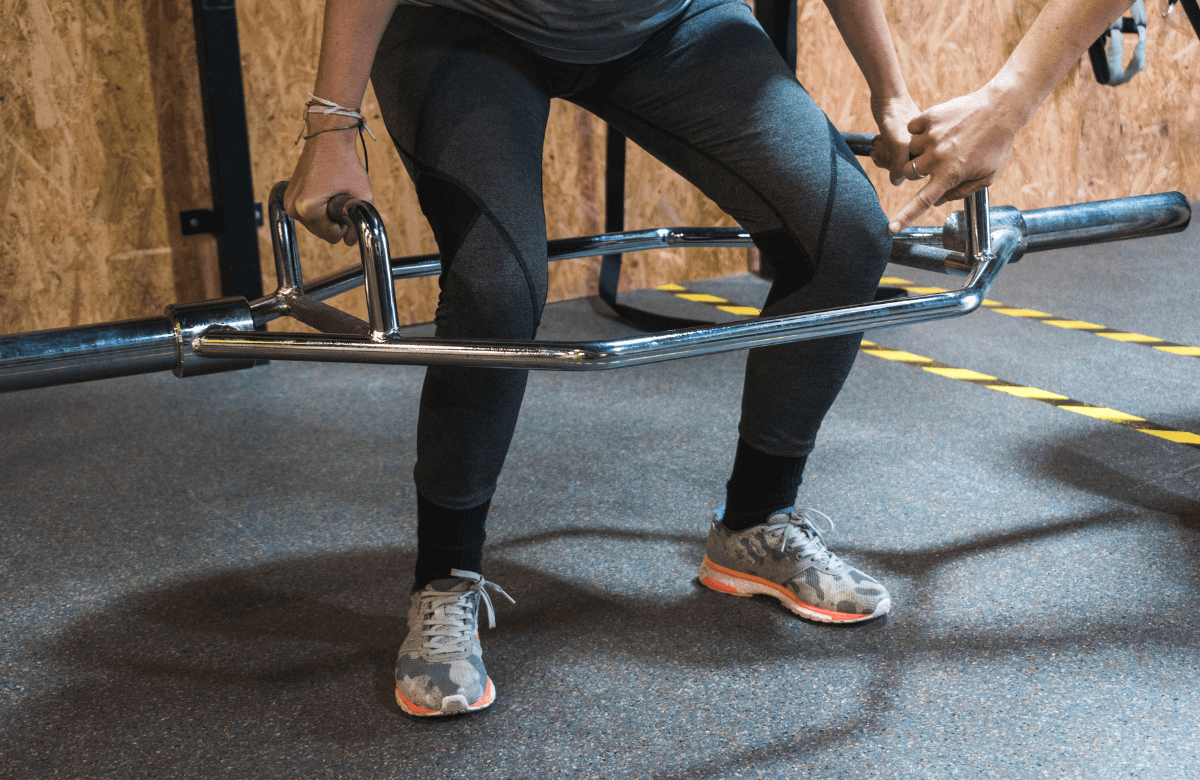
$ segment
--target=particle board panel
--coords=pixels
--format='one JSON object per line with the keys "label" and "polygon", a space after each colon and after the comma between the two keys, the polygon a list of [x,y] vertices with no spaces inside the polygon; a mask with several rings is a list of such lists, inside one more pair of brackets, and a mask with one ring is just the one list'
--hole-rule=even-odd
{"label": "particle board panel", "polygon": [[0,332],[14,332],[141,316],[161,311],[163,303],[174,298],[175,284],[155,116],[150,62],[141,4],[104,0],[80,4],[46,0],[21,0],[0,7],[0,114],[4,150],[0,174]]}
{"label": "particle board panel", "polygon": [[220,276],[215,237],[206,234],[183,236],[178,216],[179,212],[212,208],[202,101],[199,82],[192,8],[189,0],[141,0],[147,45],[151,93],[158,140],[158,155],[174,285],[174,300],[165,302],[202,300],[221,296]]}

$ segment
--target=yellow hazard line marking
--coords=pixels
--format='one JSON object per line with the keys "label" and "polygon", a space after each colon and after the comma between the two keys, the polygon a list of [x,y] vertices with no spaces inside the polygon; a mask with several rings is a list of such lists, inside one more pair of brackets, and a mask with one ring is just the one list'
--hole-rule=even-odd
{"label": "yellow hazard line marking", "polygon": [[864,340],[861,347],[864,353],[885,359],[917,366],[926,371],[1018,397],[1039,401],[1058,408],[1116,424],[1154,436],[1200,449],[1200,434],[1175,429],[1114,409],[1087,404],[1053,392],[1009,382],[981,373],[954,367],[912,353],[888,349]]}
{"label": "yellow hazard line marking", "polygon": [[725,299],[713,295],[700,293],[681,292],[676,294],[676,297],[691,301],[705,303],[728,303]]}
{"label": "yellow hazard line marking", "polygon": [[[1179,430],[1113,409],[1091,405],[1053,392],[1009,382],[973,370],[955,367],[907,351],[888,349],[865,339],[861,345],[861,352],[892,361],[917,366],[923,370],[937,375],[966,382],[1017,397],[1041,402],[1062,409],[1116,424],[1160,438],[1200,449],[1200,434]],[[655,288],[688,300],[707,303],[730,313],[756,316],[761,312],[756,308],[737,305],[715,295],[695,293],[680,285],[666,284]],[[913,287],[906,280],[885,276],[879,283],[894,286],[907,286],[909,292],[931,293],[945,291],[940,288]],[[1005,309],[1001,303],[986,300],[984,304],[1002,313],[1023,312],[1020,316],[1051,318],[1051,315],[1026,309]],[[1082,330],[1108,329],[1085,322],[1045,319],[1042,321],[1072,323]],[[1196,350],[1177,354],[1200,354],[1200,349],[1171,344],[1173,349]],[[1138,339],[1126,339],[1135,343]]]}
{"label": "yellow hazard line marking", "polygon": [[[1036,320],[1055,327],[1092,333],[1098,336],[1112,340],[1145,345],[1163,352],[1185,356],[1200,357],[1200,347],[1190,346],[1172,343],[1156,337],[1140,334],[1120,331],[1101,325],[1084,321],[1058,318],[1051,314],[1031,309],[1008,307],[996,301],[985,300],[983,305],[995,312],[1015,317]],[[942,288],[919,286],[908,280],[896,277],[884,277],[880,283],[886,285],[905,288],[910,294],[928,294],[947,291]]]}
{"label": "yellow hazard line marking", "polygon": [[677,297],[689,301],[709,304],[718,309],[734,315],[751,317],[758,316],[761,312],[759,308],[739,305],[728,300],[715,295],[695,292],[677,284],[665,284],[654,288],[660,291],[671,293]]}
{"label": "yellow hazard line marking", "polygon": [[720,305],[716,307],[721,310],[735,315],[746,316],[759,316],[760,310],[754,307],[731,305]]}

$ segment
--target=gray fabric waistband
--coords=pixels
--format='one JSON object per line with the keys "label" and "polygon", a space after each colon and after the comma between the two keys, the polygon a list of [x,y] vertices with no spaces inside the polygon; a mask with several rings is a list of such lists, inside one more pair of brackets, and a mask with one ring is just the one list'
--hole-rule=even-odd
{"label": "gray fabric waistband", "polygon": [[575,64],[597,64],[617,59],[634,51],[660,28],[685,10],[692,0],[399,0],[400,4],[451,9],[482,18],[521,41],[537,54],[556,61]]}

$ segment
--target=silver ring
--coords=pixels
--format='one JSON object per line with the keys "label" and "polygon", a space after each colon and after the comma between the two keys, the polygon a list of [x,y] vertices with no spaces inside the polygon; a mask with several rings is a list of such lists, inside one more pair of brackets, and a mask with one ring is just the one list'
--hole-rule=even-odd
{"label": "silver ring", "polygon": [[910,162],[912,170],[917,179],[921,179],[925,178],[928,174],[920,174],[916,167],[915,160]]}

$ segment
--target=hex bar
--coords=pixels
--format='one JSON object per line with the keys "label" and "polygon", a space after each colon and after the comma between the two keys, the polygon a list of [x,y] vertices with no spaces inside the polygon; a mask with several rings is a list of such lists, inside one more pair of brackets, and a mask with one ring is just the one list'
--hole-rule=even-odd
{"label": "hex bar", "polygon": [[[0,392],[178,369],[183,345],[170,318],[149,318],[0,336]],[[1008,207],[989,210],[993,225],[1023,234],[1023,239],[1007,261],[1014,261],[1021,252],[1175,232],[1185,229],[1190,221],[1190,205],[1183,195],[1176,192],[1044,209],[1022,213]],[[637,231],[609,236],[582,237],[549,242],[553,259],[599,255],[609,250],[609,242],[621,242],[622,252],[674,246],[750,246],[749,237],[738,228],[681,228]],[[957,238],[965,244],[960,212],[940,228],[910,228],[894,242],[893,261],[914,267],[960,274],[966,265],[963,254],[951,250]],[[346,269],[304,286],[313,299],[330,297],[363,284],[363,271],[361,267]],[[436,274],[441,270],[437,254],[388,261],[393,279]],[[250,305],[254,326],[284,315],[289,310],[289,297],[281,290]],[[226,307],[219,301],[202,303],[193,318],[228,328]],[[895,303],[929,306],[938,303],[925,296]],[[867,311],[861,328],[883,326],[871,323],[878,312]],[[888,309],[898,316],[909,317],[911,309]],[[718,330],[713,338],[724,339],[731,332]],[[280,236],[289,240],[293,235],[288,228]],[[302,284],[298,272],[293,278],[297,287]]]}
{"label": "hex bar", "polygon": [[1005,227],[990,237],[994,252],[982,253],[966,285],[960,290],[800,314],[768,317],[600,342],[484,341],[425,338],[418,339],[398,338],[385,341],[321,334],[265,333],[213,329],[193,340],[193,350],[202,356],[412,365],[456,365],[482,367],[581,371],[607,369],[859,332],[865,330],[964,315],[979,308],[994,278],[1018,249],[1023,237],[1016,231]]}

